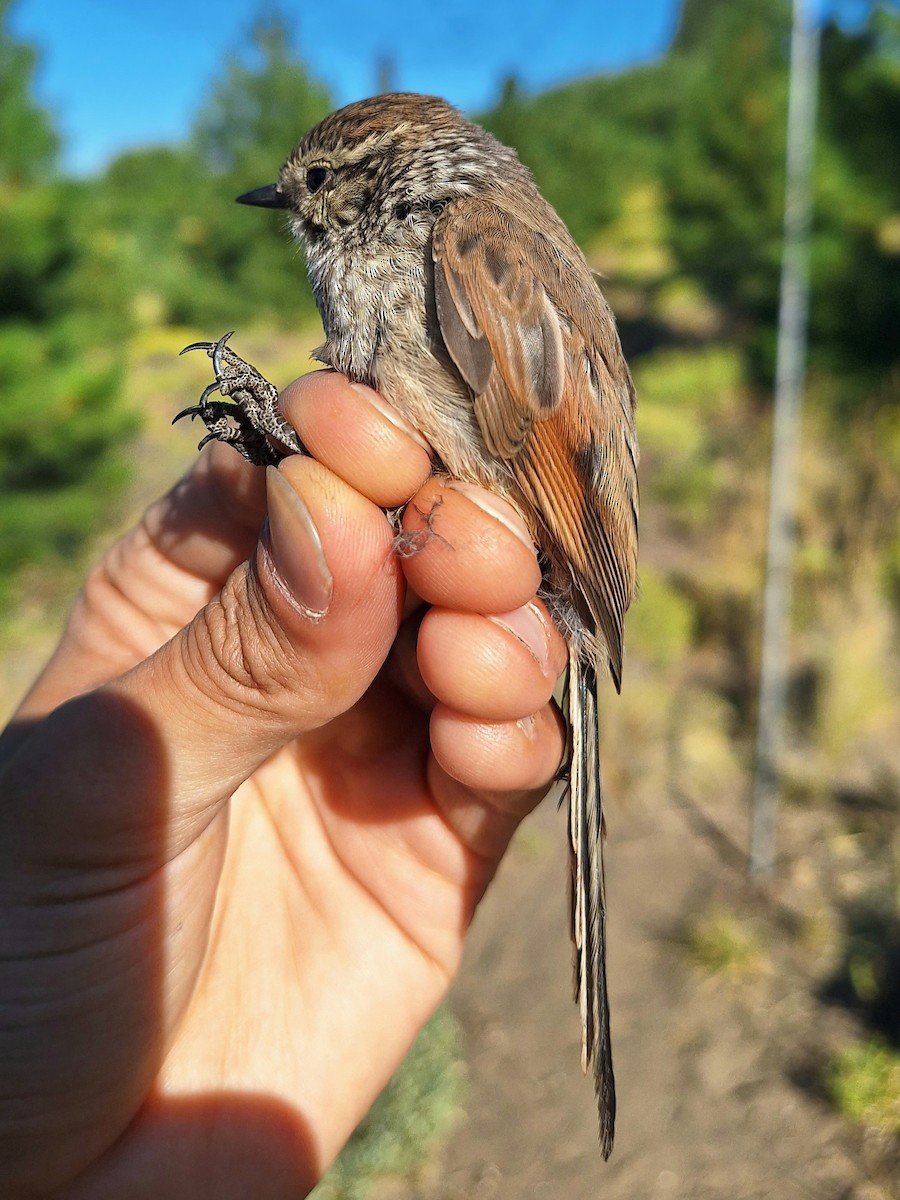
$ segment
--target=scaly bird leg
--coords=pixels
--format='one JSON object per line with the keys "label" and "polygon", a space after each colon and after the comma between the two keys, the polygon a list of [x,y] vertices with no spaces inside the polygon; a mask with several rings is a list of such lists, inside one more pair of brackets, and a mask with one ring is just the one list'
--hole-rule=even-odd
{"label": "scaly bird leg", "polygon": [[[216,342],[198,342],[185,347],[182,354],[195,350],[204,350],[213,361],[215,381],[204,390],[198,403],[183,410],[175,416],[172,423],[186,416],[200,417],[208,431],[197,449],[216,439],[232,446],[252,465],[275,465],[290,452],[307,453],[294,431],[278,412],[278,391],[261,374],[226,345],[233,331],[226,334]],[[210,399],[211,394],[217,391],[231,402]]]}

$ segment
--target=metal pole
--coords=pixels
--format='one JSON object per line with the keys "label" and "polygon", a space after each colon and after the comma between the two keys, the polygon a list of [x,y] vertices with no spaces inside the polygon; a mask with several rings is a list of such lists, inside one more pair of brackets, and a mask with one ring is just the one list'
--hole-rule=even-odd
{"label": "metal pole", "polygon": [[794,0],[790,69],[783,248],[777,349],[769,514],[767,563],[763,609],[763,639],[752,818],[750,869],[754,875],[769,876],[773,871],[780,762],[784,736],[787,688],[796,475],[796,455],[805,375],[809,286],[808,267],[812,199],[811,189],[818,75],[819,27],[808,11],[810,0]]}

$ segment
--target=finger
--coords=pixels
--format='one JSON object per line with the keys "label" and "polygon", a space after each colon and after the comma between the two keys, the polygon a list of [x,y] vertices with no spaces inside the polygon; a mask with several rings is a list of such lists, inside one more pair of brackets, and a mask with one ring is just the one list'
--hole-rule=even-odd
{"label": "finger", "polygon": [[431,715],[431,741],[435,758],[447,772],[468,788],[499,793],[520,793],[545,790],[558,772],[565,749],[565,734],[563,722],[555,705],[547,704],[535,714],[515,721],[490,721],[468,716],[439,703]]}
{"label": "finger", "polygon": [[541,602],[535,601],[511,612],[488,617],[433,608],[423,617],[418,638],[417,661],[423,683],[431,695],[458,712],[493,720],[513,720],[529,716],[548,702],[567,660],[565,644]]}
{"label": "finger", "polygon": [[[402,605],[403,579],[390,552],[393,532],[382,512],[313,460],[295,455],[267,473],[269,511],[267,530],[251,565],[238,566],[221,590],[182,631],[151,658],[106,687],[56,711],[42,724],[40,745],[30,740],[19,760],[18,784],[31,795],[57,797],[66,784],[55,777],[53,765],[66,755],[78,782],[77,795],[66,798],[65,830],[51,820],[41,852],[60,853],[51,836],[55,825],[61,837],[76,828],[80,843],[98,858],[145,834],[146,814],[120,801],[122,790],[140,789],[141,781],[133,778],[134,764],[148,761],[147,741],[157,748],[157,802],[168,814],[164,839],[154,838],[154,852],[167,859],[191,842],[212,819],[222,801],[272,753],[303,732],[319,727],[351,706],[376,676],[397,632]],[[109,727],[109,708],[118,704],[130,714],[112,738],[95,726],[100,714]],[[37,805],[29,815],[37,830],[48,817]]]}
{"label": "finger", "polygon": [[432,470],[431,450],[424,438],[396,409],[371,388],[351,382],[331,370],[309,373],[290,384],[280,395],[280,407],[311,455],[373,502],[384,508],[404,504]]}
{"label": "finger", "polygon": [[435,801],[450,827],[470,849],[486,862],[485,884],[518,824],[541,801],[559,771],[566,745],[564,725],[558,709],[550,703],[530,717],[512,722],[487,722],[463,715],[439,704],[431,715],[431,737],[433,757],[429,767],[429,781]]}
{"label": "finger", "polygon": [[400,548],[404,573],[412,589],[430,605],[478,613],[500,613],[514,610],[532,599],[540,585],[541,573],[531,536],[521,517],[512,506],[485,489],[434,476],[419,490],[405,510]]}

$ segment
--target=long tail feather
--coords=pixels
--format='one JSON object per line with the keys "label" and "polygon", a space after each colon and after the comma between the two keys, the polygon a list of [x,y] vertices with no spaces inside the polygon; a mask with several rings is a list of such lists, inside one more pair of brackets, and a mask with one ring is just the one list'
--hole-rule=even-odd
{"label": "long tail feather", "polygon": [[575,996],[580,1008],[582,1027],[582,1069],[592,1066],[598,1106],[601,1152],[607,1160],[613,1147],[616,1102],[611,1047],[605,959],[605,897],[602,850],[603,829],[596,671],[573,650],[570,654],[568,701],[572,753],[569,804],[572,898],[572,934],[575,950]]}

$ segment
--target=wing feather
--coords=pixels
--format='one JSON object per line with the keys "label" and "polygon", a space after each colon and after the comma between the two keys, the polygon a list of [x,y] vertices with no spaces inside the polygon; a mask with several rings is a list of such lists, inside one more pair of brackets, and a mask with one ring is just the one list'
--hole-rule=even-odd
{"label": "wing feather", "polygon": [[634,589],[637,536],[636,444],[633,425],[634,392],[609,310],[574,245],[569,259],[534,227],[488,200],[468,198],[449,204],[436,222],[433,240],[436,303],[441,332],[451,358],[473,392],[474,410],[488,450],[509,462],[515,478],[543,526],[542,547],[561,578],[568,577],[606,647],[613,679],[620,684],[624,614]]}

